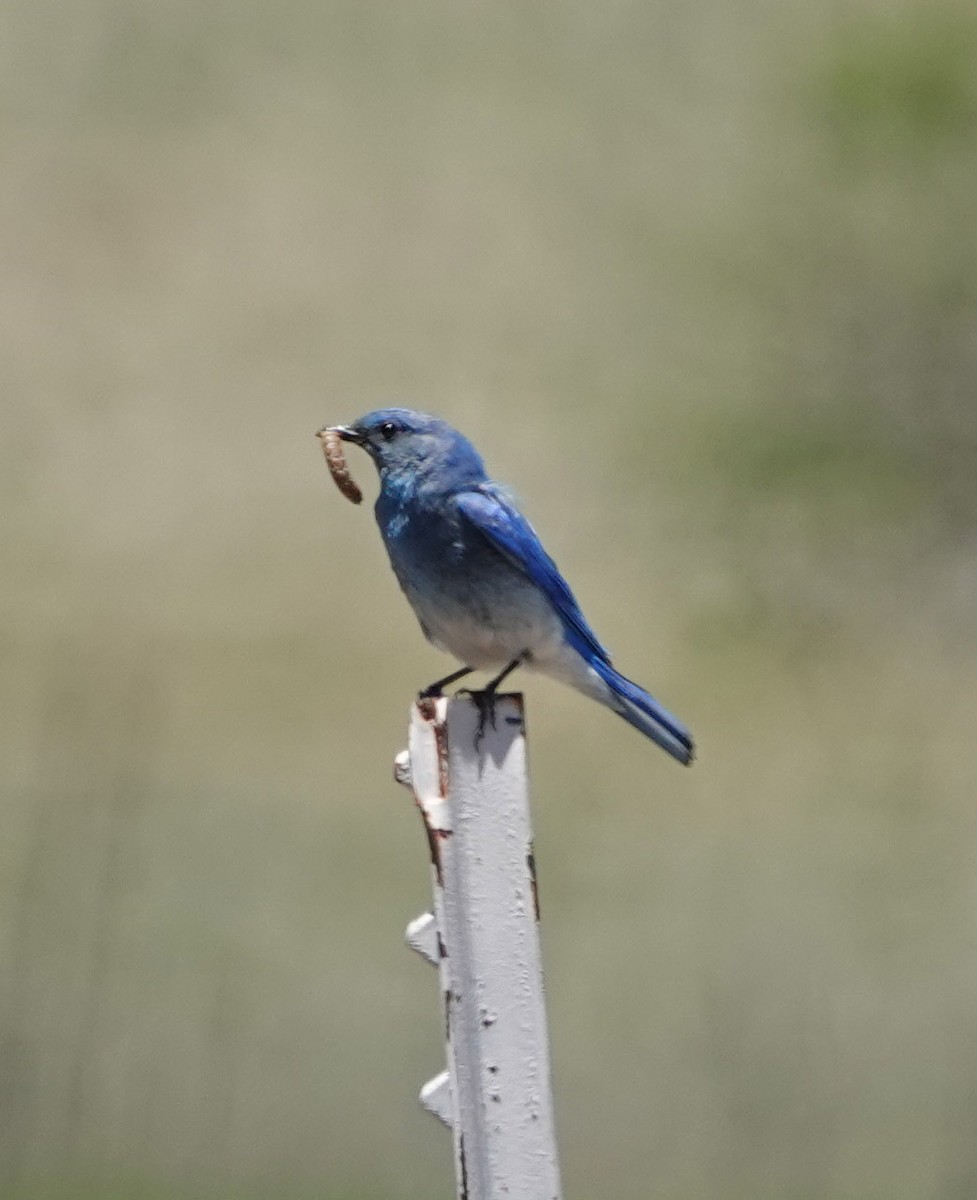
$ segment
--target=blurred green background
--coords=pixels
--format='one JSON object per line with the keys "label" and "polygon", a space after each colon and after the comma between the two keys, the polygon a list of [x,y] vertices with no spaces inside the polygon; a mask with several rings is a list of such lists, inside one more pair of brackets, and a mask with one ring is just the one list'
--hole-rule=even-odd
{"label": "blurred green background", "polygon": [[[410,799],[390,782],[413,691],[451,665],[423,642],[388,569],[369,510],[350,507],[328,480],[313,430],[393,399],[441,413],[474,438],[495,474],[513,484],[617,661],[693,726],[701,761],[685,773],[614,717],[555,685],[526,678],[558,1115],[567,1196],[620,1200],[972,1197],[977,1194],[977,886],[975,589],[977,585],[977,14],[967,2],[490,4],[7,0],[0,43],[0,376],[2,384],[0,1027],[0,1192],[10,1200],[407,1199],[452,1195],[449,1138],[414,1099],[443,1062],[436,980],[402,945],[403,926],[430,902],[426,847]],[[372,499],[370,463],[351,450],[351,468]]]}

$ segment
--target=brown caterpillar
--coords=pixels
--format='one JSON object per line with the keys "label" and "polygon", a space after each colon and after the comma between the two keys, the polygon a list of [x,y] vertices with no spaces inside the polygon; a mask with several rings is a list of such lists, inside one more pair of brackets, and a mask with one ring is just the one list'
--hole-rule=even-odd
{"label": "brown caterpillar", "polygon": [[331,475],[338,488],[345,497],[352,502],[358,504],[362,501],[362,492],[351,476],[344,457],[342,439],[337,431],[327,428],[320,431],[317,435],[321,439],[324,456]]}

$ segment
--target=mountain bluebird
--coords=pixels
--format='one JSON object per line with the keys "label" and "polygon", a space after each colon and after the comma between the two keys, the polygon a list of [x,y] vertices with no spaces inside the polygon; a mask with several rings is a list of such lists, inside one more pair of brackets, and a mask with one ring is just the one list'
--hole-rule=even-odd
{"label": "mountain bluebird", "polygon": [[484,690],[490,700],[505,677],[520,666],[560,680],[610,708],[685,765],[692,763],[694,748],[690,732],[644,690],[618,673],[587,623],[571,591],[526,518],[517,509],[503,487],[489,479],[480,456],[468,440],[439,418],[402,408],[387,408],[368,413],[351,425],[330,427],[329,433],[366,450],[379,470],[380,490],[374,511],[394,571],[429,641],[462,661],[463,667],[428,687],[421,695],[439,695],[443,687],[478,669],[501,669]]}

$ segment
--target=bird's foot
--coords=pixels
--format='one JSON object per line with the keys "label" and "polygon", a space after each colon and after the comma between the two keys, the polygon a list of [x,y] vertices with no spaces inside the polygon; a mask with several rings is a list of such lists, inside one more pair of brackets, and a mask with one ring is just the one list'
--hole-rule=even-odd
{"label": "bird's foot", "polygon": [[471,673],[474,669],[466,666],[440,679],[418,692],[417,699],[421,700],[441,697],[445,686]]}
{"label": "bird's foot", "polygon": [[491,725],[492,730],[496,730],[496,720],[495,703],[497,696],[495,688],[489,687],[479,690],[475,690],[467,688],[459,689],[455,695],[468,695],[479,712],[475,736],[475,749],[479,749],[484,738],[487,722]]}
{"label": "bird's foot", "polygon": [[477,750],[484,736],[486,720],[490,721],[492,729],[496,729],[495,703],[499,687],[503,681],[530,656],[527,651],[510,661],[503,670],[488,683],[485,688],[479,691],[461,688],[457,694],[468,693],[479,712],[479,720],[476,732],[475,745]]}

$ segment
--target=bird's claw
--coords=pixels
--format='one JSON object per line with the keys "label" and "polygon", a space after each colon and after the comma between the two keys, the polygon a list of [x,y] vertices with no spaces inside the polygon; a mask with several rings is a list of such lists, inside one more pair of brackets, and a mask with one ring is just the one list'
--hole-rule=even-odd
{"label": "bird's claw", "polygon": [[473,668],[465,666],[444,677],[438,679],[418,693],[418,701],[439,698],[444,695],[444,687],[471,673]]}
{"label": "bird's claw", "polygon": [[476,751],[480,746],[485,734],[486,722],[490,724],[492,729],[497,730],[495,705],[497,694],[495,688],[489,688],[478,690],[465,688],[457,690],[456,695],[468,695],[477,709],[479,714],[475,737]]}

